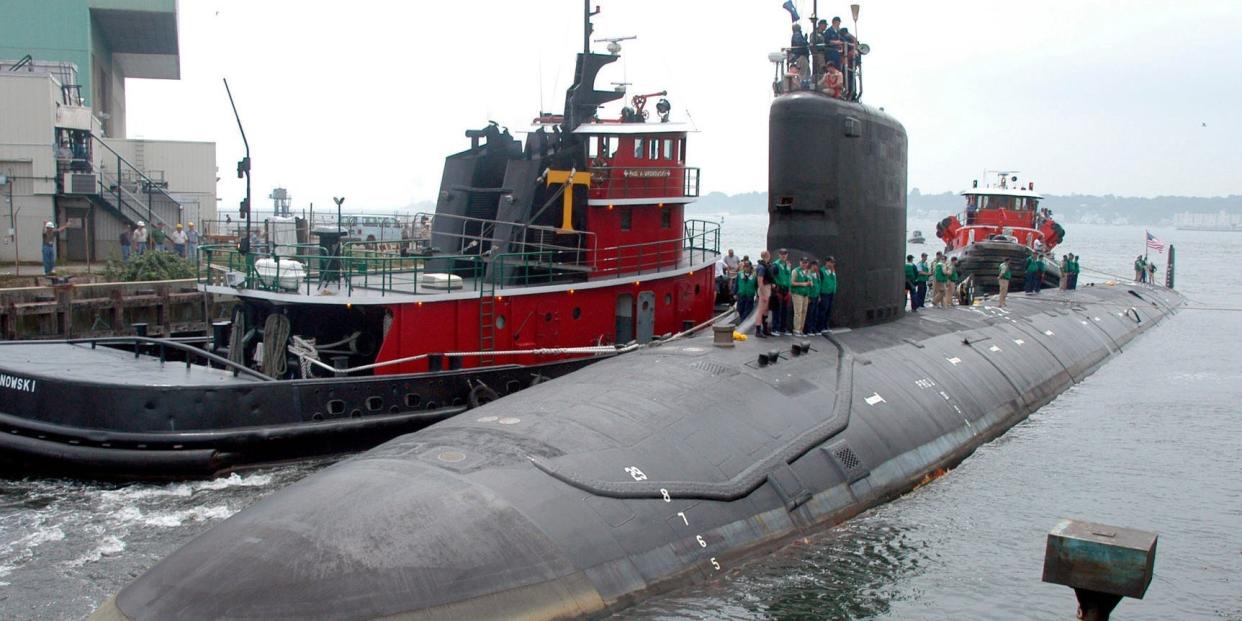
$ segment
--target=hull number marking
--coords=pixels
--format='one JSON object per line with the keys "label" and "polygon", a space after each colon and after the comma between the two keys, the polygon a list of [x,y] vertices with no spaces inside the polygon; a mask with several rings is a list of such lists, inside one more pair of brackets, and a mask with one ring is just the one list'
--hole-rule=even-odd
{"label": "hull number marking", "polygon": [[865,398],[865,402],[869,405],[873,406],[882,403],[887,402],[878,393],[874,393],[873,395]]}

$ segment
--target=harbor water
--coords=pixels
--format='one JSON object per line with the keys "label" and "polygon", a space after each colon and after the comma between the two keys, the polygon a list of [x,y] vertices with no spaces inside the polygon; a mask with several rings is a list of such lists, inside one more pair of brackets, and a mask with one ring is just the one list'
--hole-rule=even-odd
{"label": "harbor water", "polygon": [[[614,616],[622,619],[1073,619],[1075,601],[1070,588],[1040,583],[1045,535],[1061,516],[1157,531],[1160,537],[1153,581],[1144,601],[1125,600],[1116,611],[1117,619],[1242,619],[1242,416],[1237,405],[1242,393],[1242,290],[1236,268],[1242,240],[1230,232],[1152,231],[1178,247],[1177,285],[1189,297],[1188,308],[1127,347],[1125,352],[941,478],[835,528],[812,534],[773,554],[752,561],[715,580],[661,595]],[[261,498],[318,470],[327,461],[257,470],[210,481],[123,485],[51,480],[0,480],[0,619],[78,619],[185,541]],[[1073,225],[1059,251],[1080,254],[1085,280],[1108,280],[1102,272],[1131,278],[1134,256],[1144,251],[1142,226]],[[755,256],[764,243],[766,216],[726,216],[723,236],[739,255]],[[909,250],[935,252],[937,239]],[[911,221],[909,229],[935,230],[929,223]],[[1163,256],[1152,252],[1160,265],[1159,280],[1164,281]]]}

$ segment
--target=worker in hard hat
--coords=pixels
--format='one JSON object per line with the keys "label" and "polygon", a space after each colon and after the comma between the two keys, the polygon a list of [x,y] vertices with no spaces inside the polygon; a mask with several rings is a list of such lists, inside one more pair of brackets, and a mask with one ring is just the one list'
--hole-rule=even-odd
{"label": "worker in hard hat", "polygon": [[177,223],[173,232],[168,236],[173,246],[175,253],[182,258],[186,258],[186,246],[187,238],[182,223]]}
{"label": "worker in hard hat", "polygon": [[66,229],[67,225],[56,227],[52,221],[46,221],[42,235],[42,260],[45,275],[52,276],[55,265],[55,259],[56,243],[58,238],[58,234]]}

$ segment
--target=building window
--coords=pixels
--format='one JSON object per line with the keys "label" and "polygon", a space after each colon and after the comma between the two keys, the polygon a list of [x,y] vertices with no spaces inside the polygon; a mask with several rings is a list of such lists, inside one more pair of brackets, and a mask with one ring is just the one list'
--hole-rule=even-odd
{"label": "building window", "polygon": [[661,216],[661,228],[667,229],[671,228],[672,222],[672,209],[669,205],[660,210]]}
{"label": "building window", "polygon": [[643,138],[637,138],[637,137],[633,139],[634,141],[634,159],[643,159],[645,154]]}
{"label": "building window", "polygon": [[632,227],[632,208],[629,206],[623,206],[619,208],[620,228],[623,231],[629,231]]}

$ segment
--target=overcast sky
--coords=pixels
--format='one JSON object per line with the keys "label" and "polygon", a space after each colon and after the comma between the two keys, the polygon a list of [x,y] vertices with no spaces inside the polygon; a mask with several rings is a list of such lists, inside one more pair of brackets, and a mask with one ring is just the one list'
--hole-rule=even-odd
{"label": "overcast sky", "polygon": [[[196,0],[180,3],[181,81],[131,80],[127,84],[129,137],[216,141],[222,209],[234,209],[244,190],[233,170],[243,151],[220,78],[228,78],[246,127],[253,158],[256,208],[266,209],[271,187],[289,187],[296,208],[330,206],[333,194],[347,196],[346,207],[386,212],[436,196],[444,156],[469,145],[462,132],[494,120],[515,130],[524,130],[539,109],[560,112],[582,41],[579,0],[481,0],[474,2]],[[1242,45],[1238,39],[1242,2],[1226,0],[1104,2],[1087,0],[943,2],[864,0],[856,32],[873,50],[865,60],[864,103],[885,109],[904,124],[909,134],[909,186],[929,193],[963,189],[986,168],[1018,169],[1044,192],[1149,196],[1242,194]],[[699,128],[688,146],[690,164],[702,168],[702,191],[743,192],[766,189],[767,117],[773,71],[766,54],[789,43],[790,19],[778,0],[594,0],[603,10],[595,19],[597,37],[639,35],[623,45],[622,60],[605,69],[598,84],[631,81],[630,95],[668,89],[676,120],[691,121]],[[852,31],[848,3],[822,1],[820,17],[842,16]],[[812,0],[796,0],[805,25]]]}

